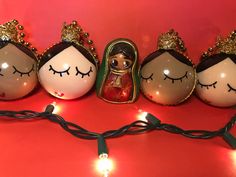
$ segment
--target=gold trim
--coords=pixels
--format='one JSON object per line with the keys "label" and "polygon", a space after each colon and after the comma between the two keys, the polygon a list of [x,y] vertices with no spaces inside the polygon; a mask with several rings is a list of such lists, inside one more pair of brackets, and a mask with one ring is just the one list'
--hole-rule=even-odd
{"label": "gold trim", "polygon": [[208,57],[215,54],[223,53],[228,54],[232,54],[236,55],[236,30],[235,30],[231,32],[225,39],[219,36],[218,35],[217,40],[214,46],[209,48],[208,51],[204,52],[202,55],[203,58]]}
{"label": "gold trim", "polygon": [[22,25],[21,26],[17,20],[14,19],[1,25],[0,26],[0,39],[1,41],[12,42],[23,45],[24,46],[30,50],[35,56],[36,60],[38,60],[38,54],[36,53],[37,49],[34,47],[28,42],[27,42],[24,40],[25,34],[23,31],[24,27]]}
{"label": "gold trim", "polygon": [[186,51],[186,48],[185,48],[183,40],[179,37],[177,32],[173,29],[170,29],[168,32],[164,33],[161,34],[158,38],[158,49],[170,50],[174,50],[182,54],[183,53]]}

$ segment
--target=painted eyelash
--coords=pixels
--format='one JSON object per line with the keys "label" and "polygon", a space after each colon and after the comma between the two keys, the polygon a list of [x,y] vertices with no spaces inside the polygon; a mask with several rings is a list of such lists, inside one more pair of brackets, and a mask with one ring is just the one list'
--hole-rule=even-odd
{"label": "painted eyelash", "polygon": [[34,65],[33,63],[31,70],[27,72],[22,72],[18,70],[15,66],[13,66],[14,70],[13,74],[19,73],[21,78],[23,75],[28,75],[30,78],[30,74],[33,70],[34,72]]}
{"label": "painted eyelash", "polygon": [[141,75],[141,78],[145,80],[146,80],[146,83],[149,79],[152,80],[153,80],[152,75],[153,77],[153,73],[148,77],[146,78]]}
{"label": "painted eyelash", "polygon": [[83,77],[87,75],[89,77],[90,77],[90,73],[93,72],[92,67],[90,67],[90,69],[87,73],[83,73],[80,71],[79,70],[77,66],[76,67],[76,72],[77,70],[76,77],[79,73],[81,76],[81,78],[85,78]]}
{"label": "painted eyelash", "polygon": [[173,78],[165,74],[163,75],[165,76],[164,80],[169,79],[172,81],[173,84],[176,80],[180,80],[182,83],[182,81],[184,78],[188,78],[187,74],[188,72],[187,70],[185,74],[185,75],[181,77],[177,78]]}
{"label": "painted eyelash", "polygon": [[229,84],[226,85],[230,88],[229,89],[228,92],[233,91],[236,93],[236,89],[234,88]]}
{"label": "painted eyelash", "polygon": [[199,79],[197,82],[197,84],[201,86],[201,88],[206,87],[208,90],[210,86],[211,87],[216,88],[217,81],[213,82],[215,83],[209,84],[210,85],[200,83]]}
{"label": "painted eyelash", "polygon": [[66,70],[62,71],[57,71],[51,66],[53,65],[48,65],[50,66],[49,71],[53,71],[54,76],[55,74],[59,74],[61,78],[63,75],[63,73],[67,73],[65,74],[69,75],[69,71],[70,67]]}
{"label": "painted eyelash", "polygon": [[[0,73],[0,76],[4,76],[4,75]],[[1,69],[0,67],[0,71],[1,73]]]}

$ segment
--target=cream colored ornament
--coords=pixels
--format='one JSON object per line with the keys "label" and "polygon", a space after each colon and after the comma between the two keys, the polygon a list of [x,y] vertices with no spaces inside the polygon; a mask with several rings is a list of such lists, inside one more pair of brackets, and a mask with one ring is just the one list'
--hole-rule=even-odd
{"label": "cream colored ornament", "polygon": [[230,107],[236,105],[236,46],[236,34],[234,30],[228,37],[224,39],[218,38],[218,40],[213,48],[209,48],[208,52],[204,52],[202,60],[198,65],[197,68],[197,78],[198,76],[196,91],[198,97],[206,103],[214,106],[221,107]]}
{"label": "cream colored ornament", "polygon": [[72,23],[67,25],[65,23],[62,30],[62,42],[56,44],[50,48],[45,51],[42,56],[38,65],[38,74],[40,82],[47,92],[56,97],[63,99],[75,99],[80,97],[84,95],[92,88],[94,84],[96,79],[97,69],[97,60],[93,45],[91,47],[92,41],[88,39],[88,33],[84,33],[75,20]]}

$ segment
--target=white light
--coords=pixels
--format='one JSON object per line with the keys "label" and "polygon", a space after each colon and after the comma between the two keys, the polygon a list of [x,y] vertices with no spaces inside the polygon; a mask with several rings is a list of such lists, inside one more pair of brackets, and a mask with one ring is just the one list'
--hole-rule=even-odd
{"label": "white light", "polygon": [[27,82],[24,82],[23,85],[26,86],[27,86]]}
{"label": "white light", "polygon": [[5,62],[6,63],[2,63],[1,68],[5,69],[9,67],[9,65]]}
{"label": "white light", "polygon": [[168,69],[166,69],[162,72],[164,72],[164,74],[168,75],[170,72]]}
{"label": "white light", "polygon": [[103,174],[103,177],[107,177],[109,176],[109,172],[112,170],[113,166],[113,164],[111,160],[109,159],[108,158],[108,154],[104,154],[106,153],[102,154],[99,156],[99,160],[97,162],[96,166],[98,171]]}
{"label": "white light", "polygon": [[156,95],[159,95],[160,94],[159,91],[156,91]]}
{"label": "white light", "polygon": [[140,109],[138,110],[137,119],[143,121],[148,121],[146,120],[146,116],[148,113],[144,111],[143,111]]}
{"label": "white light", "polygon": [[53,113],[56,114],[60,112],[60,108],[55,101],[50,104],[54,106],[54,108]]}
{"label": "white light", "polygon": [[232,151],[231,156],[234,166],[236,167],[236,152],[234,151]]}

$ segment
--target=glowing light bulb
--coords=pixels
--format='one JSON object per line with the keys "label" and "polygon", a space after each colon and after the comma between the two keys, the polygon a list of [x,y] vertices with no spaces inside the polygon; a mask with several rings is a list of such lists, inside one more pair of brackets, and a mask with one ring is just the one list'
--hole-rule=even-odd
{"label": "glowing light bulb", "polygon": [[137,119],[143,121],[148,121],[146,119],[146,115],[149,114],[141,109],[138,110]]}
{"label": "glowing light bulb", "polygon": [[232,151],[231,154],[231,158],[234,166],[236,169],[236,152]]}
{"label": "glowing light bulb", "polygon": [[51,113],[55,114],[59,112],[60,111],[60,107],[55,103],[57,102],[52,102],[51,104],[47,105],[48,106],[44,108],[45,111]]}
{"label": "glowing light bulb", "polygon": [[60,108],[55,101],[50,104],[54,106],[54,108],[53,113],[56,114],[60,112]]}
{"label": "glowing light bulb", "polygon": [[97,170],[101,173],[102,173],[103,177],[108,177],[111,170],[112,170],[113,166],[113,164],[111,160],[109,159],[108,158],[108,154],[104,153],[99,155],[99,159],[96,166],[97,166]]}

